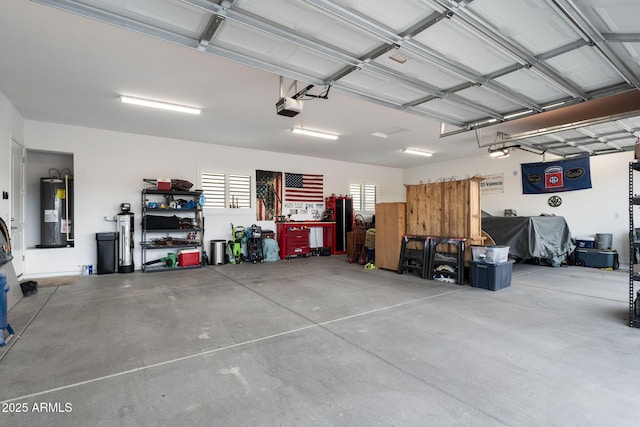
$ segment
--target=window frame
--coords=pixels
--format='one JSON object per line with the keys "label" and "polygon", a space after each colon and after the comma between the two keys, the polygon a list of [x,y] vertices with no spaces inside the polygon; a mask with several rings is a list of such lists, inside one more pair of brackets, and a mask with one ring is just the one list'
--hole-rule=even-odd
{"label": "window frame", "polygon": [[[354,210],[361,212],[375,213],[375,206],[377,202],[378,190],[378,186],[375,184],[371,184],[351,183],[349,186],[350,193],[353,199]],[[374,200],[370,201],[368,196],[373,188]],[[366,209],[370,207],[371,209]]]}
{"label": "window frame", "polygon": [[[255,178],[251,172],[239,170],[227,170],[212,168],[201,168],[198,174],[199,183],[205,197],[205,204],[204,209],[211,213],[219,213],[240,212],[247,213],[252,212],[255,207]],[[223,177],[224,181],[224,199],[223,206],[211,206],[208,199],[212,196],[208,191],[205,178],[207,175]],[[231,207],[232,201],[232,197],[233,177],[239,177],[248,180],[248,190],[244,196],[245,198],[244,203],[240,206],[236,208]]]}

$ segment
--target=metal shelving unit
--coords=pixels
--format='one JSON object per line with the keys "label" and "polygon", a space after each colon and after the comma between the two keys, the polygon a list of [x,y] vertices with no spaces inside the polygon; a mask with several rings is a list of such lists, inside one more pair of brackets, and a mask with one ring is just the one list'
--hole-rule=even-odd
{"label": "metal shelving unit", "polygon": [[[141,267],[144,272],[171,271],[190,269],[202,267],[204,258],[204,218],[200,201],[203,191],[167,191],[152,189],[143,189],[141,194],[142,198],[142,231],[141,254],[142,260]],[[148,257],[151,251],[160,255],[160,250],[164,250],[167,254],[171,253],[175,254],[184,249],[198,249],[200,262],[196,265],[180,266],[170,266],[165,262],[156,262],[166,257],[149,260]],[[148,215],[154,215],[171,217],[175,215],[183,219],[190,218],[193,226],[189,228],[148,228],[146,219]],[[192,201],[194,208],[176,207],[171,207],[168,199]],[[159,207],[149,207],[151,202],[156,202]],[[163,202],[167,207],[161,207]],[[171,244],[166,243],[171,240]]]}
{"label": "metal shelving unit", "polygon": [[630,243],[629,276],[629,326],[633,327],[640,328],[640,306],[636,310],[635,303],[638,289],[635,285],[636,282],[640,282],[640,259],[637,258],[637,252],[640,251],[640,236],[637,235],[634,225],[634,206],[640,206],[640,195],[634,194],[634,174],[640,171],[640,162],[631,162],[629,165],[629,239]]}

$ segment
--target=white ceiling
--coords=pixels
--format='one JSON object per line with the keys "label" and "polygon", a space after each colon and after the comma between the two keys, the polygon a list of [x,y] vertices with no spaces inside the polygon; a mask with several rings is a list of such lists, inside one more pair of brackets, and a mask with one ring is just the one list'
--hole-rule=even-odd
{"label": "white ceiling", "polygon": [[[588,153],[592,155],[631,149],[640,133],[640,70],[640,1],[629,0],[273,0],[208,1],[204,0],[17,0],[0,2],[0,88],[26,119],[46,121],[394,167],[407,167],[475,155],[493,144],[518,145],[525,149],[568,156]],[[284,76],[284,88],[297,81],[289,96],[311,84],[310,95],[319,95],[329,89],[328,99],[305,99],[303,113],[292,118],[275,115],[275,104],[280,95],[279,76]],[[120,104],[118,96],[123,94],[201,107],[201,116],[187,116]],[[338,142],[325,142],[289,133],[293,125],[340,134]],[[590,112],[569,116],[576,129],[558,126],[557,115],[590,105]],[[400,152],[405,146],[435,153],[432,158],[416,157]],[[631,93],[627,103],[598,101]],[[540,119],[534,127],[516,126],[527,122],[523,117]],[[440,138],[441,122],[450,136]],[[387,139],[370,135],[374,132],[386,134]],[[606,120],[584,121],[605,116]]]}

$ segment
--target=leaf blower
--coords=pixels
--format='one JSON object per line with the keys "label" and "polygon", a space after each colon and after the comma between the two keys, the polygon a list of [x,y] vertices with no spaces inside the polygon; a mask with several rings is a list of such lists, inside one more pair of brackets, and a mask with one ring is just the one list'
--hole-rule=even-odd
{"label": "leaf blower", "polygon": [[155,260],[146,262],[144,265],[150,265],[158,263],[162,263],[166,265],[167,267],[172,268],[176,268],[178,263],[177,255],[171,252],[166,255],[168,256]]}

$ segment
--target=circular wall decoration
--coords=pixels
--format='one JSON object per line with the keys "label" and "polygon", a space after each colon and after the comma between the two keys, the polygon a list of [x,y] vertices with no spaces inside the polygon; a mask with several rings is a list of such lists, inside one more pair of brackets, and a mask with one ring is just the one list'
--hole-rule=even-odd
{"label": "circular wall decoration", "polygon": [[548,200],[548,205],[552,207],[557,207],[561,205],[562,203],[562,199],[558,196],[550,196]]}

